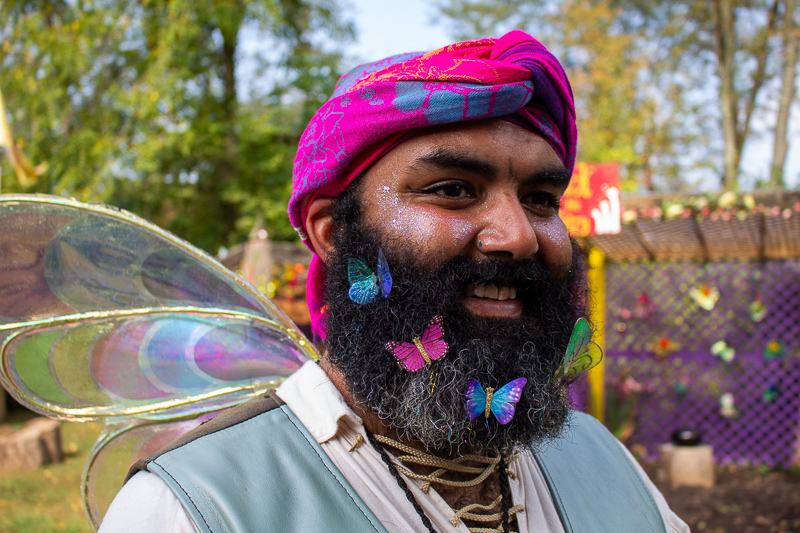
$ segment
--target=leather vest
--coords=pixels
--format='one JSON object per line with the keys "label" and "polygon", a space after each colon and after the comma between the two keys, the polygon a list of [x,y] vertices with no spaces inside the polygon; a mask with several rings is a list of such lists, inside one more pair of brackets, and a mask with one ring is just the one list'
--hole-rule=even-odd
{"label": "leather vest", "polygon": [[[303,425],[275,393],[271,392],[234,408],[194,429],[160,451],[136,463],[131,469],[126,480],[138,471],[145,469],[160,477],[176,495],[200,532],[225,532],[238,533],[275,531],[305,533],[315,531],[386,532],[384,528]],[[619,533],[666,532],[664,522],[647,486],[615,438],[596,419],[576,411],[567,437],[555,442],[535,457],[548,485],[565,532],[598,532]]]}

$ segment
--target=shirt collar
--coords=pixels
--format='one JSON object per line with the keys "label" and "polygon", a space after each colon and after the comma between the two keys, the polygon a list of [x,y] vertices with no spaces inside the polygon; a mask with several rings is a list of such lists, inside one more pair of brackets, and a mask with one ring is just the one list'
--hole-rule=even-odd
{"label": "shirt collar", "polygon": [[309,361],[303,367],[288,378],[284,382],[277,391],[277,395],[281,398],[320,444],[329,440],[337,434],[344,419],[348,419],[353,426],[357,427],[362,424],[362,420],[352,410],[346,403],[338,390],[326,374],[315,362]]}

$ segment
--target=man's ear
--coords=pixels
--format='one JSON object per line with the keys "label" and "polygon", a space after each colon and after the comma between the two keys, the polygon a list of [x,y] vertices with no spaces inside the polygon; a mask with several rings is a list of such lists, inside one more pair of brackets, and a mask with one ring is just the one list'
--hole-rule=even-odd
{"label": "man's ear", "polygon": [[333,247],[332,233],[333,223],[331,212],[334,199],[329,197],[317,197],[309,202],[305,223],[305,228],[309,239],[314,249],[325,263]]}

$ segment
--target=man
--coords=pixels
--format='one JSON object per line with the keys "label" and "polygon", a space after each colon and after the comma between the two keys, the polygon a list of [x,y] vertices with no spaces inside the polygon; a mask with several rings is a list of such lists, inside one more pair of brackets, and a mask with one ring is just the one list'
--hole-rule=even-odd
{"label": "man", "polygon": [[581,254],[558,216],[559,200],[569,182],[575,160],[577,138],[571,89],[559,62],[535,39],[516,30],[499,39],[456,44],[424,55],[407,54],[360,67],[341,79],[333,97],[313,118],[300,142],[289,218],[315,254],[309,274],[309,301],[315,332],[326,341],[321,363],[308,363],[273,394],[238,407],[142,463],[111,506],[101,531],[134,530],[159,531],[689,531],[625,450],[593,418],[571,414],[560,369],[576,319],[584,313],[585,281]]}

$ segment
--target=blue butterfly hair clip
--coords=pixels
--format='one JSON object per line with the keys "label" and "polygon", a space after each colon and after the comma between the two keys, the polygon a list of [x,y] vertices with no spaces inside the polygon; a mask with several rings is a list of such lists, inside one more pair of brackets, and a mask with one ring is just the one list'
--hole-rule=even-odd
{"label": "blue butterfly hair clip", "polygon": [[467,383],[466,396],[466,410],[470,422],[476,419],[482,414],[486,415],[488,425],[489,414],[493,413],[499,422],[504,425],[509,423],[515,414],[515,404],[520,400],[522,390],[527,382],[527,378],[516,378],[496,391],[490,387],[484,390],[476,379],[469,379]]}
{"label": "blue butterfly hair clip", "polygon": [[377,275],[364,263],[355,257],[348,260],[348,280],[351,285],[348,294],[349,298],[356,304],[363,305],[372,302],[376,295],[381,294],[386,298],[391,291],[392,285],[392,279],[385,256],[380,249],[378,253]]}

